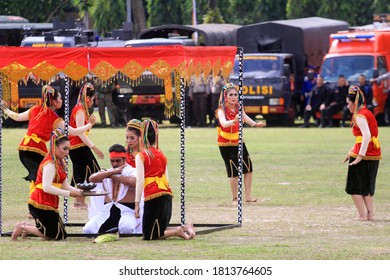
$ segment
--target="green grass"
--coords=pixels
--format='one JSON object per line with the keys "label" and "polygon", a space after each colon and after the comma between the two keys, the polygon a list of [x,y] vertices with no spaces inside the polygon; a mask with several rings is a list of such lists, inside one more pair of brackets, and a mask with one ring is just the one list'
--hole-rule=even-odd
{"label": "green grass", "polygon": [[[64,242],[46,242],[34,237],[13,243],[10,237],[0,237],[0,259],[8,260],[37,259],[68,259],[72,260],[109,259],[128,259],[143,260],[160,259],[207,260],[243,259],[300,260],[390,259],[390,188],[387,182],[390,166],[387,159],[390,152],[390,127],[380,127],[380,139],[382,146],[383,160],[380,165],[375,198],[376,222],[355,222],[356,211],[349,196],[344,191],[347,167],[342,161],[354,142],[351,130],[346,128],[319,129],[281,128],[244,128],[244,138],[254,165],[253,195],[261,200],[257,204],[243,204],[242,227],[201,234],[191,241],[176,239],[152,242],[146,242],[137,237],[122,238],[117,242],[94,244],[90,238],[70,237]],[[237,223],[237,209],[231,206],[231,198],[228,181],[216,141],[216,130],[211,128],[187,128],[186,133],[186,179],[186,220],[198,224],[224,224]],[[2,232],[12,231],[16,222],[26,220],[28,191],[28,184],[21,178],[27,174],[19,160],[16,149],[24,134],[25,129],[3,129],[2,158],[3,175],[2,196]],[[165,128],[160,128],[160,146],[167,156],[169,163],[169,177],[175,196],[171,223],[180,223],[180,130],[176,127]],[[99,160],[101,167],[108,167],[108,149],[111,144],[125,142],[124,129],[106,129],[92,129],[90,136],[94,143],[106,154],[106,160]],[[69,222],[86,222],[87,215],[85,211],[69,209]],[[80,227],[68,227],[68,232],[82,232]]]}

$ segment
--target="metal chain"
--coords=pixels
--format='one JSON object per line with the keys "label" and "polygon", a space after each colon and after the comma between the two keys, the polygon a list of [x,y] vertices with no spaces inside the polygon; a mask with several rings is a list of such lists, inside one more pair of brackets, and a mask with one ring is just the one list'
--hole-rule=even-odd
{"label": "metal chain", "polygon": [[[65,100],[64,116],[65,128],[64,126],[65,132],[64,130],[66,136],[68,136],[69,116],[70,116],[69,111],[69,78],[66,74],[64,78],[65,88],[65,93],[64,102]],[[64,223],[66,224],[68,221],[68,197],[64,197]],[[67,156],[66,161],[66,166],[68,166],[68,162],[69,160]],[[67,179],[68,177],[68,170],[67,172]]]}
{"label": "metal chain", "polygon": [[[0,112],[0,237],[2,234],[2,188],[3,184],[2,175],[2,161],[3,163],[2,156],[2,142],[3,144],[2,137],[2,117],[3,113],[1,109]],[[4,77],[1,73],[0,76],[0,101],[3,97],[3,89],[2,84],[3,86],[3,79]]]}
{"label": "metal chain", "polygon": [[181,164],[181,224],[185,226],[185,100],[185,90],[184,79],[180,77],[180,146],[181,158],[180,156]]}
{"label": "metal chain", "polygon": [[243,78],[243,49],[238,47],[239,57],[239,73],[238,82],[239,90],[238,94],[239,110],[239,124],[238,159],[238,224],[242,225],[242,188],[243,158],[243,98],[242,94]]}

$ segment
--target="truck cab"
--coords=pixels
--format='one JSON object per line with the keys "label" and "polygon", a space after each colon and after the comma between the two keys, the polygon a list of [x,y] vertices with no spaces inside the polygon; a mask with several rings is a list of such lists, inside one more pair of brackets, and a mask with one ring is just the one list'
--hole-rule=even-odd
{"label": "truck cab", "polygon": [[338,75],[344,75],[347,79],[350,85],[358,84],[358,79],[361,74],[365,75],[368,81],[372,81],[374,113],[379,124],[382,125],[388,124],[389,109],[386,105],[388,95],[390,88],[390,79],[389,75],[390,69],[390,29],[378,29],[373,28],[364,30],[360,29],[345,32],[341,32],[329,35],[331,44],[329,51],[324,57],[320,73],[328,85],[333,86],[337,81]]}
{"label": "truck cab", "polygon": [[[248,53],[243,56],[244,61],[243,84],[242,90],[244,107],[245,113],[254,118],[258,115],[262,115],[269,125],[276,125],[289,126],[293,124],[296,116],[295,102],[293,98],[295,88],[294,75],[296,68],[294,57],[292,54],[271,53]],[[234,70],[230,78],[231,82],[237,85],[239,72],[238,60],[237,56],[235,60]]]}

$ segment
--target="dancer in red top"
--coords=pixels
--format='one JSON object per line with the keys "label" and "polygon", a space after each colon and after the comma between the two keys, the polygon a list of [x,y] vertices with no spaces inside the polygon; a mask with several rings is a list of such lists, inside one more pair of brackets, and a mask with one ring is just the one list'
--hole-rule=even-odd
{"label": "dancer in red top", "polygon": [[[103,159],[104,155],[94,144],[88,137],[88,132],[75,137],[69,137],[71,146],[69,155],[73,165],[73,176],[70,185],[75,186],[80,183],[87,181],[90,175],[100,170],[100,167],[91,150],[92,150],[97,154],[99,158]],[[95,96],[94,86],[90,83],[86,83],[81,89],[79,94],[78,101],[71,114],[70,121],[70,126],[80,127],[84,125],[89,117],[89,109],[93,104]],[[88,207],[85,201],[85,197],[77,197],[74,202],[73,208],[78,209],[87,209]]]}
{"label": "dancer in red top", "polygon": [[69,154],[70,143],[68,139],[61,129],[57,128],[52,134],[50,141],[50,150],[48,154],[40,164],[36,180],[32,192],[28,201],[29,210],[35,221],[35,225],[28,224],[23,222],[17,224],[12,234],[12,240],[17,240],[18,237],[26,238],[28,234],[37,236],[45,239],[62,240],[67,238],[67,234],[63,223],[58,211],[59,203],[59,196],[64,196],[81,197],[81,190],[75,188],[69,185],[67,179],[65,157]]}
{"label": "dancer in red top", "polygon": [[[228,82],[222,89],[219,103],[219,107],[216,112],[219,121],[218,134],[218,143],[221,155],[225,163],[227,175],[230,179],[230,183],[233,205],[237,205],[238,179],[238,154],[239,132],[238,113],[239,109],[238,98],[238,92],[234,84]],[[251,193],[252,187],[252,176],[253,169],[251,160],[245,144],[243,142],[243,168],[245,191],[245,202],[255,202],[258,200],[252,197]],[[247,116],[244,111],[243,116],[243,121],[253,127],[263,127],[266,125],[262,122],[256,122]]]}
{"label": "dancer in red top", "polygon": [[144,210],[142,231],[144,240],[148,240],[163,239],[175,236],[188,240],[195,237],[195,232],[191,224],[175,227],[168,227],[171,218],[172,210],[172,199],[173,195],[168,180],[167,159],[163,153],[158,147],[158,125],[155,121],[149,120],[145,120],[143,124],[143,129],[141,137],[142,151],[136,157],[136,176],[137,180],[136,185],[135,212],[135,217],[138,218],[140,217],[139,213],[140,209],[139,205],[142,195],[144,195]]}
{"label": "dancer in red top", "polygon": [[370,110],[366,108],[364,95],[358,86],[351,86],[346,99],[348,108],[352,114],[351,126],[353,134],[356,139],[353,147],[344,159],[344,163],[349,161],[346,188],[346,192],[352,196],[352,199],[358,211],[358,216],[355,220],[363,221],[370,220],[374,220],[373,198],[375,191],[376,178],[379,165],[379,161],[381,158],[381,150],[378,138],[378,127],[376,119]]}

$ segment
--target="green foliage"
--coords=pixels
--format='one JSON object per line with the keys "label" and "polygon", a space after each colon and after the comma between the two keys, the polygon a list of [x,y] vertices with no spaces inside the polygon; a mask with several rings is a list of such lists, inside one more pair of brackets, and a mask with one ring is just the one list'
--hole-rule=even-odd
{"label": "green foliage", "polygon": [[147,22],[147,26],[153,26],[167,24],[183,24],[183,20],[182,16],[183,14],[183,1],[159,0],[146,0],[147,6],[147,11],[149,16]]}
{"label": "green foliage", "polygon": [[[321,16],[318,12],[318,10],[321,5],[323,1],[315,0],[288,0],[286,6],[286,14],[288,19],[290,19],[306,17]],[[333,0],[329,2],[333,3]]]}
{"label": "green foliage", "polygon": [[[305,0],[196,0],[196,9],[197,23],[227,23],[243,25],[272,20],[288,19],[317,16],[347,21],[351,26],[371,24],[373,13],[390,13],[390,1],[372,0],[339,0],[335,1]],[[11,15],[18,15],[26,18],[32,22],[50,22],[55,15],[64,19],[66,12],[78,12],[81,18],[87,10],[94,24],[93,28],[103,33],[122,26],[122,22],[126,20],[126,0],[120,0],[1,0],[0,5],[0,14]],[[166,24],[192,24],[193,0],[143,0],[145,7],[146,18],[148,27]]]}
{"label": "green foliage", "polygon": [[232,15],[228,21],[226,18],[226,22],[235,24],[244,25],[263,21],[260,12],[261,0],[232,0],[229,5],[228,12]]}
{"label": "green foliage", "polygon": [[390,13],[390,2],[388,1],[378,0],[374,0],[373,2],[374,12],[377,13]]}
{"label": "green foliage", "polygon": [[372,23],[372,16],[374,12],[373,5],[373,0],[345,0],[339,2],[327,1],[323,1],[319,9],[318,13],[323,17],[342,20],[346,21],[352,26],[356,25],[357,26],[364,25]]}
{"label": "green foliage", "polygon": [[98,30],[98,32],[102,35],[114,29],[122,28],[123,21],[126,21],[126,7],[124,1],[120,0],[114,0],[110,1],[102,0],[96,0],[91,10],[91,16],[94,21],[94,28]]}
{"label": "green foliage", "polygon": [[225,23],[225,22],[221,14],[219,9],[217,8],[213,9],[211,9],[204,15],[203,19],[203,23]]}
{"label": "green foliage", "polygon": [[70,3],[70,0],[6,0],[2,0],[0,3],[0,14],[5,15],[14,15],[21,16],[27,18],[31,22],[50,22],[53,16],[61,16],[63,13],[63,8]]}
{"label": "green foliage", "polygon": [[261,0],[261,3],[259,7],[259,13],[260,11],[262,21],[280,20],[285,19],[286,19],[286,10],[287,0]]}

